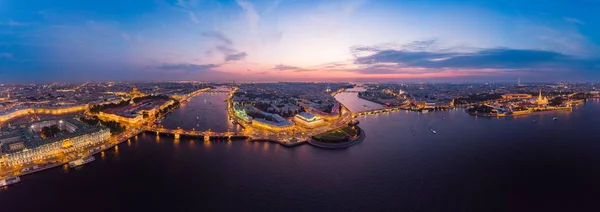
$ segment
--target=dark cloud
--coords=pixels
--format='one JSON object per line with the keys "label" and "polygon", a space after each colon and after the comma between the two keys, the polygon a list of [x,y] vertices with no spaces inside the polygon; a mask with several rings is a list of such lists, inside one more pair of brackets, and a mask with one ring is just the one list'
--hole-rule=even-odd
{"label": "dark cloud", "polygon": [[286,71],[301,72],[316,71],[313,69],[307,69],[294,66],[285,65],[281,64],[274,66],[273,70],[280,71]]}
{"label": "dark cloud", "polygon": [[215,49],[220,52],[224,55],[224,60],[227,61],[232,61],[243,60],[248,54],[245,52],[241,52],[237,50],[233,47],[233,41],[223,34],[217,31],[208,31],[201,34],[206,37],[214,38],[223,43],[218,45],[217,46],[216,44]]}
{"label": "dark cloud", "polygon": [[278,65],[277,65],[272,69],[279,71],[289,71],[301,69],[299,67],[291,66],[280,64]]}
{"label": "dark cloud", "polygon": [[238,53],[230,54],[225,57],[225,61],[235,61],[244,59],[247,55],[247,53],[243,52]]}
{"label": "dark cloud", "polygon": [[217,45],[215,48],[225,56],[225,61],[235,61],[245,59],[248,54],[245,52],[239,52],[231,47],[230,46],[222,45]]}
{"label": "dark cloud", "polygon": [[190,72],[211,70],[210,69],[218,67],[220,65],[214,64],[190,64],[184,63],[186,64],[164,64],[156,67],[157,69],[162,70],[173,70]]}
{"label": "dark cloud", "polygon": [[[389,65],[391,64],[397,68],[417,68],[440,69],[527,69],[577,70],[581,69],[585,70],[594,69],[600,64],[600,59],[596,58],[586,58],[563,54],[558,52],[539,50],[530,50],[501,48],[481,49],[470,52],[442,51],[420,51],[406,50],[384,49],[365,47],[359,47],[352,50],[359,53],[370,52],[371,54],[367,56],[356,56],[353,62],[372,68],[376,65],[384,64]],[[428,45],[428,42],[422,45]],[[371,70],[380,70],[376,68]]]}
{"label": "dark cloud", "polygon": [[405,44],[400,45],[392,43],[388,43],[379,45],[369,46],[357,46],[351,47],[351,52],[355,55],[366,52],[378,52],[387,50],[406,51],[437,51],[441,49],[440,46],[442,45],[435,39],[431,39],[429,40],[415,41]]}
{"label": "dark cloud", "polygon": [[232,54],[236,52],[236,50],[229,46],[221,45],[217,45],[215,48],[220,52],[226,55]]}
{"label": "dark cloud", "polygon": [[353,71],[358,73],[367,74],[409,74],[416,75],[432,73],[437,73],[445,71],[442,69],[426,69],[408,68],[404,68],[397,66],[399,65],[387,64],[376,64],[374,65],[370,65],[366,67],[358,69],[350,69]]}
{"label": "dark cloud", "polygon": [[210,31],[202,33],[202,36],[213,38],[214,38],[228,45],[232,45],[232,40],[228,38],[228,37],[221,33],[217,31]]}

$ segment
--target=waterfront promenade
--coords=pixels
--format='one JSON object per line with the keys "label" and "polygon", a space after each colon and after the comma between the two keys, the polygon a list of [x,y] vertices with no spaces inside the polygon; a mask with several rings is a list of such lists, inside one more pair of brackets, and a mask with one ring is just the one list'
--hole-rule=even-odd
{"label": "waterfront promenade", "polygon": [[[112,137],[108,140],[100,144],[91,146],[81,151],[74,153],[69,153],[57,158],[52,158],[45,160],[20,166],[7,168],[3,168],[0,172],[0,179],[12,176],[22,176],[58,167],[62,166],[74,160],[88,156],[97,154],[108,149],[112,148],[117,145],[129,139],[138,135],[144,131],[141,130],[133,129]],[[96,151],[91,151],[95,149],[99,149]]]}

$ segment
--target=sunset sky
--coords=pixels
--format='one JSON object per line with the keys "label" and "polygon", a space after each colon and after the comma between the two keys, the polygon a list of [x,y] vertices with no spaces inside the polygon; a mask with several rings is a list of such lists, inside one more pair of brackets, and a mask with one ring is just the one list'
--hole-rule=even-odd
{"label": "sunset sky", "polygon": [[229,1],[183,0],[0,0],[0,83],[64,81],[159,80],[316,81],[360,80],[401,81],[515,81],[518,76],[524,81],[538,82],[564,80],[600,80],[600,0],[555,1],[527,0],[515,1],[387,0],[333,0],[323,1],[301,0],[233,0]]}

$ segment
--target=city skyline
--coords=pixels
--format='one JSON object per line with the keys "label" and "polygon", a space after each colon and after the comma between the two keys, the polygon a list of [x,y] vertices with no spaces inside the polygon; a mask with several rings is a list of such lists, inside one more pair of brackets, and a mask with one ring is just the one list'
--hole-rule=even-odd
{"label": "city skyline", "polygon": [[506,2],[412,1],[254,1],[185,1],[101,1],[84,3],[77,1],[9,1],[0,2],[0,83],[42,83],[49,82],[183,80],[266,82],[283,81],[347,81],[464,82],[516,82],[518,77],[523,82],[580,81],[600,81],[600,65],[599,52],[600,32],[596,31],[598,18],[590,8],[600,6],[597,2],[585,1],[575,4],[565,1],[556,1],[549,4],[532,1],[526,2],[510,1]]}

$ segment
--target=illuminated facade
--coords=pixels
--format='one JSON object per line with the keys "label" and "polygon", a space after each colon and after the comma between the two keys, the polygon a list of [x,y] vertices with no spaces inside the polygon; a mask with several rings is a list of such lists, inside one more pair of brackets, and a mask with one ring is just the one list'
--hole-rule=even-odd
{"label": "illuminated facade", "polygon": [[153,108],[149,108],[139,109],[140,105],[134,105],[139,110],[135,110],[135,113],[119,114],[112,113],[108,112],[98,112],[97,116],[103,120],[114,121],[123,123],[134,124],[141,124],[144,120],[144,114],[148,114],[148,117],[153,117],[160,110],[162,110],[175,103],[175,100],[168,100],[163,104],[159,106],[154,106]]}
{"label": "illuminated facade", "polygon": [[[0,143],[2,151],[2,165],[8,167],[21,165],[40,160],[50,159],[64,154],[78,150],[107,141],[110,137],[110,129],[103,127],[90,127],[74,119],[67,119],[63,120],[49,120],[7,128],[3,128],[0,138]],[[55,126],[63,131],[52,138],[46,139],[41,138],[38,134],[43,127]]]}
{"label": "illuminated facade", "polygon": [[252,117],[248,116],[246,112],[246,108],[242,106],[236,105],[234,105],[233,108],[234,114],[236,117],[241,119],[247,122],[250,122],[252,119]]}
{"label": "illuminated facade", "polygon": [[300,106],[304,108],[307,112],[315,114],[319,116],[319,117],[329,121],[332,121],[340,117],[340,104],[337,102],[333,104],[332,108],[331,113],[327,113],[318,109],[307,104],[301,103],[299,103]]}
{"label": "illuminated facade", "polygon": [[143,119],[143,117],[144,116],[140,115],[133,117],[126,117],[114,114],[99,112],[97,115],[99,119],[106,120],[120,122],[124,123],[135,124],[141,123]]}
{"label": "illuminated facade", "polygon": [[547,97],[542,97],[542,94],[540,89],[539,95],[537,99],[537,104],[540,105],[544,105],[548,104],[549,100],[548,101]]}
{"label": "illuminated facade", "polygon": [[314,128],[322,126],[326,124],[324,120],[321,118],[315,115],[309,113],[303,112],[301,112],[294,117],[294,122],[302,126],[309,128]]}
{"label": "illuminated facade", "polygon": [[505,94],[507,95],[502,95],[502,98],[505,99],[530,99],[534,97],[530,94]]}
{"label": "illuminated facade", "polygon": [[88,107],[87,103],[86,105],[81,105],[69,107],[51,108],[28,108],[15,111],[4,115],[0,115],[0,122],[8,121],[9,120],[17,117],[24,116],[32,114],[40,114],[57,115],[82,111],[86,110]]}
{"label": "illuminated facade", "polygon": [[292,122],[276,122],[270,121],[263,119],[258,118],[252,120],[252,127],[257,127],[255,128],[263,129],[276,132],[287,131],[292,131],[294,127],[294,123]]}

